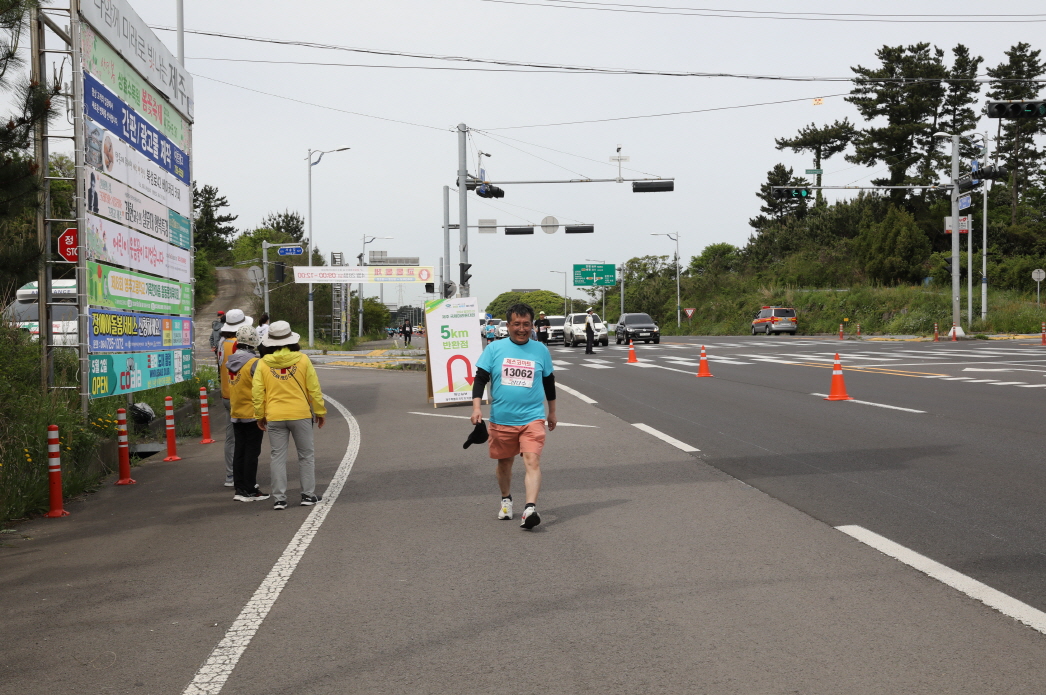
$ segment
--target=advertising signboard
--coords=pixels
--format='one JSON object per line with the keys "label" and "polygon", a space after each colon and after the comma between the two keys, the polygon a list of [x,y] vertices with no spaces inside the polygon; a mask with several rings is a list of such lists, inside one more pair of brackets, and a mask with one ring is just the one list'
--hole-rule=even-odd
{"label": "advertising signboard", "polygon": [[[107,176],[101,172],[88,169],[85,174],[86,205],[88,212],[97,214],[122,223],[164,241],[187,249],[190,244],[189,233],[182,233],[183,229],[188,227],[188,220],[160,203]],[[184,223],[179,222],[176,232],[172,230],[172,219],[183,218]]]}
{"label": "advertising signboard", "polygon": [[189,120],[193,120],[194,100],[192,79],[178,61],[125,0],[82,0],[79,4],[80,11],[89,24],[155,88],[168,98],[172,105]]}
{"label": "advertising signboard", "polygon": [[193,348],[193,319],[147,314],[90,309],[89,350],[93,353]]}
{"label": "advertising signboard", "polygon": [[88,213],[86,219],[84,244],[88,259],[114,264],[184,282],[190,282],[190,252],[92,214]]}
{"label": "advertising signboard", "polygon": [[191,315],[193,310],[192,284],[165,280],[88,261],[88,303],[93,307],[103,307],[129,311],[157,312],[184,315]]}
{"label": "advertising signboard", "polygon": [[191,213],[191,202],[190,187],[127,144],[113,133],[93,121],[87,121],[85,162],[90,166],[125,184],[184,216],[188,217]]}
{"label": "advertising signboard", "polygon": [[84,73],[84,100],[86,115],[93,120],[114,132],[122,139],[184,183],[189,185],[189,159],[185,152],[174,144],[171,140],[138,114],[98,80],[89,74]]}
{"label": "advertising signboard", "polygon": [[90,398],[95,398],[123,394],[170,385],[184,381],[192,376],[192,349],[92,355],[89,360]]}
{"label": "advertising signboard", "polygon": [[616,266],[613,264],[574,264],[573,269],[573,286],[613,286],[617,284],[616,275]]}
{"label": "advertising signboard", "polygon": [[294,266],[295,282],[300,283],[433,283],[434,269],[430,266]]}
{"label": "advertising signboard", "polygon": [[428,359],[429,395],[435,405],[471,402],[475,368],[482,350],[477,297],[452,299],[439,299],[426,302],[426,337],[428,348]]}
{"label": "advertising signboard", "polygon": [[87,25],[82,25],[82,58],[84,69],[108,87],[126,103],[165,135],[177,146],[183,150],[190,150],[188,124],[166,99],[134,70]]}

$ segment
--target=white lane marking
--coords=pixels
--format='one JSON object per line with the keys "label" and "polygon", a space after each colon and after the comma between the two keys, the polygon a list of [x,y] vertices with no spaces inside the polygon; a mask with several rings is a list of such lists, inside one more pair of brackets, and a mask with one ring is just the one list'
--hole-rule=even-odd
{"label": "white lane marking", "polygon": [[659,366],[659,365],[652,364],[648,362],[639,362],[635,363],[624,363],[628,366],[634,367],[651,368],[655,368]]}
{"label": "white lane marking", "polygon": [[552,363],[557,366],[569,366],[573,364],[574,363],[563,360],[552,360]]}
{"label": "white lane marking", "polygon": [[586,361],[586,363],[605,364],[612,364],[610,361],[601,359],[597,359],[593,358]]}
{"label": "white lane marking", "polygon": [[965,382],[966,383],[996,383],[996,380],[990,379],[972,379]]}
{"label": "white lane marking", "polygon": [[325,394],[325,399],[341,412],[349,427],[349,442],[344,456],[319,503],[315,505],[266,577],[186,688],[182,695],[215,695],[221,691],[240,659],[293,573],[338,497],[351,471],[360,448],[360,429],[356,420],[345,406]]}
{"label": "white lane marking", "polygon": [[1026,384],[1026,382],[995,382],[991,385],[1022,385]]}
{"label": "white lane marking", "polygon": [[[413,411],[408,411],[408,414],[459,419],[471,419],[471,416],[441,414]],[[559,422],[556,426],[571,427],[598,428],[598,426],[578,424],[573,423]]]}
{"label": "white lane marking", "polygon": [[[848,401],[841,401],[844,402],[866,405],[883,408],[915,413],[925,413],[926,411],[919,410],[884,404],[883,404],[853,399]],[[828,394],[816,393],[811,393],[810,395],[824,398],[828,398]]]}
{"label": "white lane marking", "polygon": [[967,380],[971,379],[971,377],[938,377],[942,380]]}
{"label": "white lane marking", "polygon": [[1046,613],[1041,611],[974,579],[871,531],[856,525],[847,525],[835,527],[840,531],[888,556],[893,558],[911,567],[1024,624],[1041,633],[1046,633]]}
{"label": "white lane marking", "polygon": [[642,423],[633,423],[633,426],[659,439],[680,449],[685,452],[699,452],[700,450]]}
{"label": "white lane marking", "polygon": [[1046,384],[1032,384],[1030,385],[1022,385],[1018,387],[1027,388],[1046,388]]}
{"label": "white lane marking", "polygon": [[630,366],[645,366],[656,367],[661,369],[692,375],[696,373],[691,369],[687,370],[683,369],[677,369],[672,367],[668,367],[661,365],[645,365],[639,364]]}
{"label": "white lane marking", "polygon": [[568,393],[589,404],[595,404],[597,401],[581,393],[574,389],[560,383],[556,383],[557,388],[561,389]]}
{"label": "white lane marking", "polygon": [[680,359],[666,359],[665,361],[672,364],[683,366],[699,366],[699,362],[695,362],[690,360]]}
{"label": "white lane marking", "polygon": [[961,371],[968,372],[1006,372],[1013,371],[1012,369],[1004,368],[965,368]]}
{"label": "white lane marking", "polygon": [[752,364],[749,362],[739,361],[737,360],[715,356],[707,356],[707,360],[714,362],[730,364],[738,364],[743,365]]}
{"label": "white lane marking", "polygon": [[614,367],[610,365],[582,363],[580,366],[589,368],[598,369],[611,369]]}

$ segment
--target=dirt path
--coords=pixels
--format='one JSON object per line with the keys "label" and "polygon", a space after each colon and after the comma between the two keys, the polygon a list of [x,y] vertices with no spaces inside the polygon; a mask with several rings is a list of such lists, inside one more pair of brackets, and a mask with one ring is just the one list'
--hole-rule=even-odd
{"label": "dirt path", "polygon": [[234,308],[240,308],[248,312],[253,299],[253,287],[247,278],[246,268],[216,267],[218,287],[215,299],[197,309],[194,319],[195,331],[195,356],[199,359],[214,359],[209,344],[212,322],[216,317],[217,310],[227,311]]}

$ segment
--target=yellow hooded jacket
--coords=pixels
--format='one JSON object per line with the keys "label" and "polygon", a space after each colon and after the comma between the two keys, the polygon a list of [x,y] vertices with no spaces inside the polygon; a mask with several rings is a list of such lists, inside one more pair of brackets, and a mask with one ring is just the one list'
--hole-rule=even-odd
{"label": "yellow hooded jacket", "polygon": [[279,421],[310,419],[312,415],[325,416],[327,412],[316,372],[308,356],[300,352],[293,352],[284,347],[262,358],[254,374],[252,389],[255,418]]}
{"label": "yellow hooded jacket", "polygon": [[222,337],[218,353],[219,365],[219,377],[222,399],[230,399],[230,388],[231,384],[227,367],[228,360],[235,351],[236,339],[234,336]]}

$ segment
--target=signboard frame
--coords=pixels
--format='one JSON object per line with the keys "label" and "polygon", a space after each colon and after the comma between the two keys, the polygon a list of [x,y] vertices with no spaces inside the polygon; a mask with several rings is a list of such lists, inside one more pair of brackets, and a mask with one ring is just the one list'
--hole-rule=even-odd
{"label": "signboard frame", "polygon": [[[483,350],[477,297],[430,300],[425,303],[425,333],[427,348],[427,375],[428,397],[433,406],[471,404],[475,367]],[[464,362],[464,369],[455,363]]]}
{"label": "signboard frame", "polygon": [[91,355],[89,360],[90,398],[96,398],[127,394],[182,382],[193,377],[193,349],[140,352],[104,353]]}

